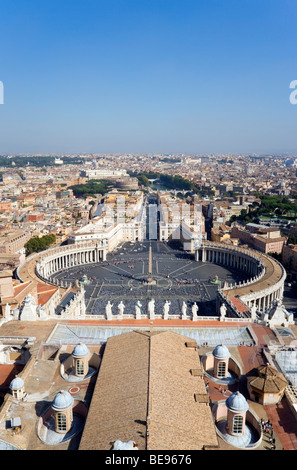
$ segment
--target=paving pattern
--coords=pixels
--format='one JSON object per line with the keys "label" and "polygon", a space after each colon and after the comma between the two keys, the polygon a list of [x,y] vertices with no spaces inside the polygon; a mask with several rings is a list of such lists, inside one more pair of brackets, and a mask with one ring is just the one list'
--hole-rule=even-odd
{"label": "paving pattern", "polygon": [[[169,300],[171,304],[169,314],[177,315],[181,313],[181,308],[184,301],[187,303],[189,315],[192,304],[196,301],[199,308],[198,315],[207,316],[216,316],[216,293],[219,285],[212,282],[217,275],[219,282],[229,281],[230,282],[245,279],[245,274],[236,270],[209,263],[196,262],[193,256],[176,249],[171,248],[165,243],[154,241],[146,242],[127,243],[115,252],[108,255],[105,262],[72,268],[62,272],[57,273],[55,277],[68,282],[81,281],[84,275],[88,277],[85,285],[87,309],[87,314],[104,314],[106,305],[109,299],[113,305],[113,314],[117,314],[117,305],[122,300],[125,305],[125,313],[134,314],[136,300],[140,300],[143,313],[147,313],[149,299],[155,299],[155,313],[162,314],[165,301]],[[148,257],[150,242],[153,250],[153,277],[156,285],[147,285],[148,273]]]}

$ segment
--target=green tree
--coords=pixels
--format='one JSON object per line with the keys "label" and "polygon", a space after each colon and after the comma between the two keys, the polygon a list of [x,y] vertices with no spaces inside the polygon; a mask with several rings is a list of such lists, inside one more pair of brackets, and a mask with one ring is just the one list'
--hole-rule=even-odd
{"label": "green tree", "polygon": [[26,250],[26,256],[30,255],[30,254],[39,252],[44,250],[48,248],[51,244],[55,243],[57,237],[53,234],[49,234],[40,238],[38,237],[34,237],[29,240],[24,246]]}

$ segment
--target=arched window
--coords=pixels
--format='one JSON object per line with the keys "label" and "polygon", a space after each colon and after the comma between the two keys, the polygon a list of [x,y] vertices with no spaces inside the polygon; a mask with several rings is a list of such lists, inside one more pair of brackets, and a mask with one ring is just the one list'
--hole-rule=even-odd
{"label": "arched window", "polygon": [[66,432],[67,430],[67,421],[66,414],[64,413],[58,412],[56,418],[57,422],[56,423],[57,427],[57,431],[64,432],[62,431]]}
{"label": "arched window", "polygon": [[218,378],[225,377],[226,373],[226,363],[222,361],[218,363],[217,374]]}
{"label": "arched window", "polygon": [[78,359],[76,361],[76,375],[80,376],[84,376],[85,375],[84,368],[84,362],[85,361]]}
{"label": "arched window", "polygon": [[233,428],[232,430],[233,434],[242,434],[243,428],[243,416],[239,415],[235,416],[234,415],[233,422]]}

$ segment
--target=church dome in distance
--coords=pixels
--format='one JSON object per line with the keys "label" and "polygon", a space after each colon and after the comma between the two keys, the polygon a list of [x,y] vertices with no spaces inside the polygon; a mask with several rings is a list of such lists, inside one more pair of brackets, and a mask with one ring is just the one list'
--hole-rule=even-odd
{"label": "church dome in distance", "polygon": [[216,346],[212,353],[215,358],[220,359],[227,359],[230,357],[230,353],[227,347],[221,344]]}
{"label": "church dome in distance", "polygon": [[73,350],[72,355],[73,357],[80,358],[85,357],[89,354],[89,350],[85,344],[81,343],[78,343]]}
{"label": "church dome in distance", "polygon": [[62,390],[57,393],[52,403],[52,408],[56,411],[63,411],[68,409],[69,408],[73,405],[74,401],[73,397],[71,396],[69,392]]}
{"label": "church dome in distance", "polygon": [[245,398],[241,393],[237,391],[229,396],[226,401],[226,405],[229,410],[236,413],[236,412],[241,413],[246,412],[249,408],[249,406]]}

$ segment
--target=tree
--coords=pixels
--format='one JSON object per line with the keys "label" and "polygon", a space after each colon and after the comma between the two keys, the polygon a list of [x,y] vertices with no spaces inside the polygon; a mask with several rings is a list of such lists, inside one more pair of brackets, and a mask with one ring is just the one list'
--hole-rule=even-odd
{"label": "tree", "polygon": [[111,181],[107,180],[91,180],[86,183],[81,185],[74,185],[68,188],[73,190],[73,193],[75,197],[84,198],[88,196],[96,197],[96,194],[101,194],[103,195],[107,193],[110,187],[113,187],[115,183]]}
{"label": "tree", "polygon": [[38,237],[34,237],[29,240],[24,246],[26,250],[26,256],[30,255],[30,254],[39,252],[44,250],[48,248],[51,244],[55,243],[57,237],[53,234],[49,234],[40,238]]}
{"label": "tree", "polygon": [[137,177],[138,179],[139,184],[143,186],[148,187],[149,185],[149,181],[147,177],[144,175],[142,174]]}

